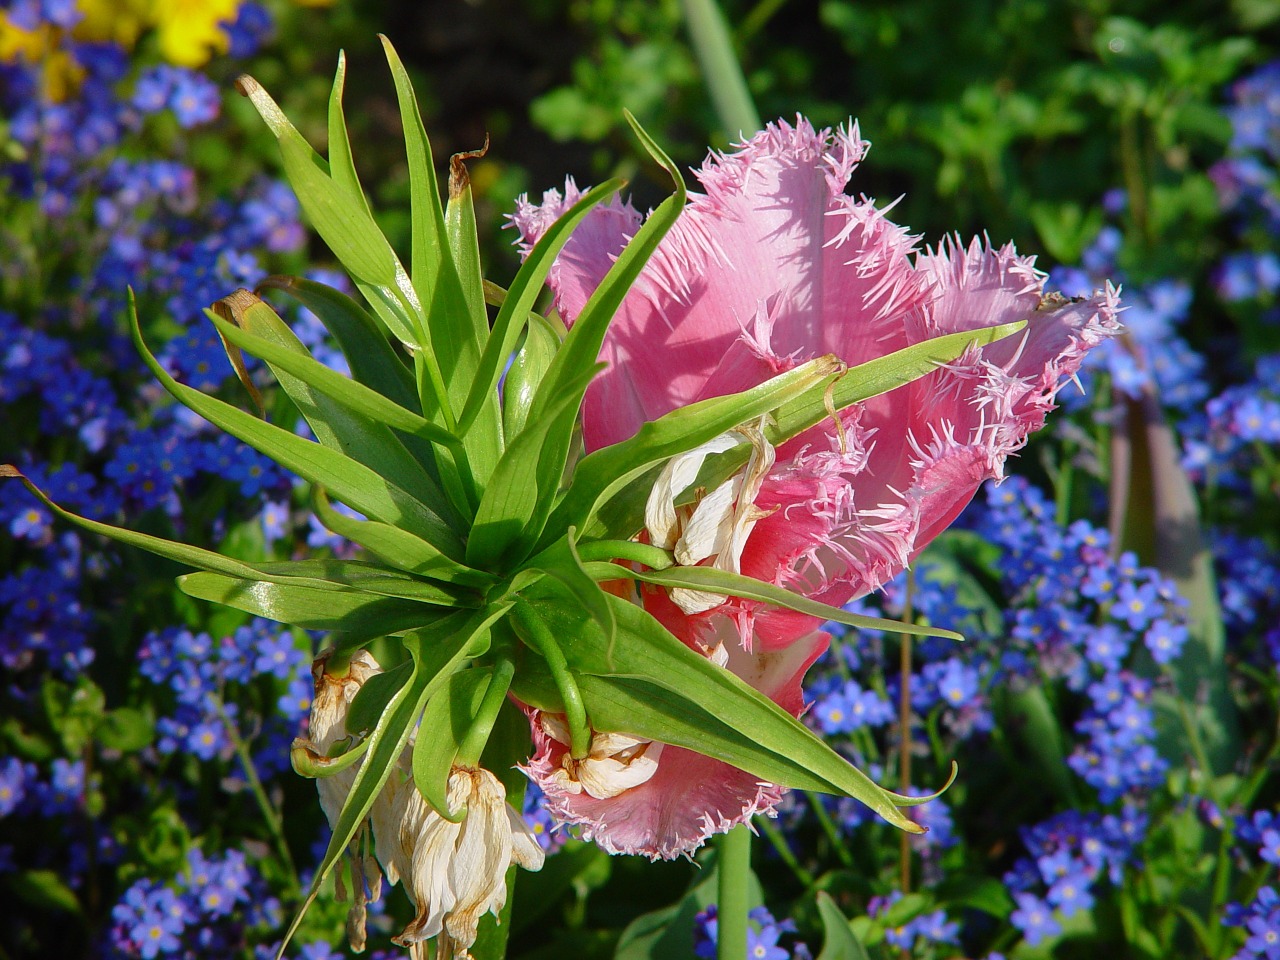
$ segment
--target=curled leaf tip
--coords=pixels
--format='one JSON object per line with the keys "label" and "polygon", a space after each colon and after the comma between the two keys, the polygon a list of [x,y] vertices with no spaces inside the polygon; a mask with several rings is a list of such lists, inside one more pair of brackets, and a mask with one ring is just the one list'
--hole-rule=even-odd
{"label": "curled leaf tip", "polygon": [[486,131],[483,145],[479,149],[454,153],[450,158],[450,169],[448,185],[450,200],[457,200],[470,185],[470,179],[465,163],[467,159],[480,158],[487,154],[490,144],[490,137]]}
{"label": "curled leaf tip", "polygon": [[0,477],[24,479],[24,475],[14,466],[10,464],[0,464]]}

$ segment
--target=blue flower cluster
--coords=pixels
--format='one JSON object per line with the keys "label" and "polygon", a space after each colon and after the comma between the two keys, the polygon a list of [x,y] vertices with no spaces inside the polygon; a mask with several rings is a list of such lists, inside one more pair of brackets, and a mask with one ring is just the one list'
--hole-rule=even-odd
{"label": "blue flower cluster", "polygon": [[1122,883],[1124,869],[1134,862],[1136,846],[1146,833],[1147,819],[1137,803],[1126,803],[1118,814],[1100,814],[1068,811],[1022,831],[1022,840],[1030,856],[1020,858],[1004,878],[1005,886],[1013,895],[1018,905],[1010,920],[1022,933],[1031,946],[1062,931],[1059,921],[1091,907],[1094,901],[1092,890],[1101,878],[1118,887]]}
{"label": "blue flower cluster", "polygon": [[[19,270],[30,305],[20,314],[0,309],[0,399],[14,427],[0,442],[0,459],[16,463],[59,503],[90,518],[115,522],[157,508],[181,524],[184,493],[190,494],[218,478],[231,478],[245,497],[287,494],[290,482],[274,463],[241,443],[211,434],[207,425],[162,403],[117,322],[130,284],[149,313],[163,312],[179,332],[160,353],[167,367],[200,389],[213,389],[231,372],[221,345],[200,309],[235,287],[264,275],[251,251],[282,253],[299,250],[304,240],[296,199],[281,182],[260,180],[237,198],[206,199],[191,164],[156,153],[172,150],[155,131],[169,114],[181,129],[192,130],[218,119],[221,91],[203,73],[166,64],[137,69],[124,48],[112,43],[79,43],[67,29],[81,17],[75,5],[29,1],[6,10],[10,23],[58,38],[78,81],[61,100],[45,95],[41,66],[20,59],[0,64],[0,97],[13,147],[0,164],[10,201],[7,234],[15,246],[7,272]],[[48,664],[68,676],[92,662],[90,596],[106,565],[18,483],[0,485],[0,524],[16,542],[0,583],[0,661],[10,670]],[[264,8],[246,2],[230,32],[240,55],[253,52],[272,27]],[[95,348],[103,362],[86,363]]]}
{"label": "blue flower cluster", "polygon": [[[1010,920],[1033,943],[1060,930],[1059,920],[1089,905],[1101,879],[1117,883],[1145,834],[1144,799],[1164,782],[1169,762],[1157,753],[1152,694],[1163,681],[1161,669],[1177,660],[1188,637],[1184,604],[1170,580],[1126,553],[1113,558],[1108,533],[1083,520],[1064,527],[1056,522],[1053,505],[1028,481],[1015,477],[988,490],[960,519],[961,530],[941,538],[942,555],[925,551],[909,583],[904,574],[879,595],[849,606],[857,611],[915,618],[963,632],[970,641],[959,648],[952,641],[929,639],[916,642],[910,697],[917,723],[917,753],[935,752],[945,735],[955,750],[978,749],[995,724],[994,692],[1014,693],[1047,684],[1062,690],[1066,724],[1077,736],[1066,763],[1093,792],[1097,812],[1062,812],[1024,832],[1022,840],[1030,854],[1004,879],[1019,903]],[[818,666],[808,721],[875,778],[883,776],[885,753],[870,732],[891,719],[902,689],[895,659],[873,635],[860,634],[857,645],[838,640],[835,654]],[[922,859],[925,879],[939,874],[939,855],[962,842],[954,823],[957,811],[941,798],[910,810],[911,816],[930,829],[912,842]],[[982,600],[945,554],[948,542],[981,546],[993,582],[989,599]],[[908,950],[917,937],[939,943],[956,943],[956,929],[942,910],[902,923],[894,941]],[[820,813],[844,836],[869,818],[861,805],[823,798]],[[794,830],[807,803],[791,799],[783,821]],[[884,899],[874,901],[882,914],[893,905]],[[845,628],[829,623],[827,629],[842,635]]]}
{"label": "blue flower cluster", "polygon": [[894,916],[895,906],[905,901],[902,892],[896,890],[885,897],[872,897],[868,907],[868,916],[885,924],[884,937],[889,944],[909,955],[914,955],[918,944],[959,945],[959,923],[948,920],[944,909],[920,912],[908,919],[899,921]]}
{"label": "blue flower cluster", "polygon": [[231,956],[247,948],[249,937],[255,928],[276,928],[282,919],[280,902],[269,893],[268,886],[240,852],[231,850],[220,856],[207,856],[196,847],[189,851],[184,869],[171,881],[164,883],[145,878],[133,882],[112,910],[108,944],[114,956],[150,960],[159,957],[173,958]]}
{"label": "blue flower cluster", "polygon": [[[309,714],[312,696],[311,651],[302,649],[292,632],[268,621],[256,620],[217,641],[208,634],[177,628],[150,633],[139,650],[140,673],[155,684],[169,687],[175,694],[176,708],[172,715],[158,718],[156,748],[161,754],[186,753],[205,761],[232,759],[236,743],[246,738],[240,730],[255,730],[260,744],[253,760],[261,774],[287,769],[290,743]],[[276,680],[252,716],[240,716],[241,702],[252,701],[268,677]]]}
{"label": "blue flower cluster", "polygon": [[[796,926],[789,918],[778,922],[766,907],[760,905],[748,913],[747,956],[751,960],[811,960],[812,954],[804,941],[795,940]],[[694,921],[694,946],[695,956],[712,960],[717,956],[718,934],[717,908],[715,904],[711,904],[696,915]],[[781,943],[786,937],[788,945]]]}

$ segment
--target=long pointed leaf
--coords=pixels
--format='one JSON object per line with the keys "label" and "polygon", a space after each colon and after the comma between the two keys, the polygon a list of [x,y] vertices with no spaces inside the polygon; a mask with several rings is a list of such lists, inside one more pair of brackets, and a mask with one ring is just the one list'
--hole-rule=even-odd
{"label": "long pointed leaf", "polygon": [[[421,406],[413,373],[388,340],[384,329],[355,301],[338,290],[305,278],[275,275],[262,280],[256,289],[274,289],[285,293],[315,314],[337,342],[347,361],[354,379],[377,391],[399,406],[411,410],[420,410]],[[430,443],[417,435],[405,435],[402,440],[439,486],[441,481],[436,451]]]}
{"label": "long pointed leaf", "polygon": [[222,574],[202,572],[180,576],[177,581],[180,589],[191,597],[225,605],[267,619],[315,630],[349,632],[371,637],[404,632],[440,618],[452,608],[435,606],[415,601],[378,596],[354,590],[346,591],[226,576]]}
{"label": "long pointed leaf", "polygon": [[459,422],[459,430],[465,430],[485,402],[496,401],[498,383],[504,365],[515,349],[521,332],[554,260],[578,224],[598,204],[621,188],[623,181],[614,179],[595,187],[582,197],[552,225],[540,239],[522,265],[507,292],[482,355],[476,377]]}
{"label": "long pointed leaf", "polygon": [[[282,339],[268,339],[255,331],[268,329],[261,324],[236,326],[215,315],[210,317],[224,337],[236,345],[339,403],[348,410],[366,419],[413,434],[443,445],[452,445],[456,441],[451,433],[357,381],[338,372],[314,359],[305,349],[295,349]],[[280,327],[288,330],[277,316]]]}
{"label": "long pointed leaf", "polygon": [[182,403],[224,430],[249,444],[308,481],[323,485],[351,507],[371,517],[406,529],[422,537],[453,558],[461,555],[462,547],[457,536],[444,520],[415,498],[365,466],[319,444],[262,421],[229,404],[206,395],[173,379],[145,346],[131,299],[131,331],[136,346],[144,361],[169,392]]}
{"label": "long pointed leaf", "polygon": [[225,316],[211,310],[207,313],[225,341],[266,361],[277,381],[294,402],[321,444],[360,462],[404,490],[414,490],[415,497],[458,528],[462,523],[433,477],[407,449],[391,427],[440,443],[453,443],[452,434],[316,360],[269,305],[243,290],[215,304],[215,308],[237,321],[229,324]]}
{"label": "long pointed leaf", "polygon": [[681,588],[754,600],[857,628],[920,636],[931,636],[961,641],[965,638],[957,632],[943,628],[857,614],[810,599],[779,586],[739,574],[704,566],[674,566],[661,571],[637,571],[629,567],[611,563],[592,563],[586,565],[587,572],[598,580],[631,579],[671,588]]}
{"label": "long pointed leaf", "polygon": [[814,359],[748,390],[730,396],[711,398],[681,407],[655,420],[644,423],[636,434],[624,441],[594,451],[577,464],[570,485],[547,527],[552,531],[587,522],[602,502],[626,486],[650,467],[661,464],[670,457],[690,450],[742,424],[756,420],[818,385],[827,383],[839,371],[840,363],[830,356]]}
{"label": "long pointed leaf", "polygon": [[348,194],[360,200],[366,213],[372,217],[372,212],[360,183],[352,155],[342,103],[346,69],[345,53],[340,51],[334,80],[331,90],[328,107],[328,148],[330,173],[335,183]]}
{"label": "long pointed leaf", "polygon": [[594,365],[584,370],[579,370],[576,378],[539,421],[531,422],[504,451],[478,509],[467,547],[467,563],[480,569],[494,569],[500,564],[510,568],[527,556],[530,539],[527,534],[531,520],[537,513],[542,503],[552,501],[557,492],[564,465],[555,448],[549,446],[547,434],[567,411],[575,411],[581,396],[577,385],[584,387],[602,367]]}
{"label": "long pointed leaf", "polygon": [[363,547],[384,563],[406,571],[437,580],[469,587],[486,587],[493,582],[493,577],[448,558],[427,541],[397,527],[377,521],[363,520],[340,513],[331,506],[322,487],[313,487],[313,511],[327,529]]}
{"label": "long pointed leaf", "polygon": [[[576,675],[594,727],[672,743],[724,761],[778,784],[856,797],[888,821],[911,833],[923,830],[899,812],[900,799],[881,788],[836,753],[796,718],[727,670],[686,647],[639,606],[607,594],[616,616],[619,642],[610,647],[584,611],[574,609],[552,592],[544,600],[526,597],[561,640],[561,646]],[[516,693],[523,699],[540,691],[523,688]]]}

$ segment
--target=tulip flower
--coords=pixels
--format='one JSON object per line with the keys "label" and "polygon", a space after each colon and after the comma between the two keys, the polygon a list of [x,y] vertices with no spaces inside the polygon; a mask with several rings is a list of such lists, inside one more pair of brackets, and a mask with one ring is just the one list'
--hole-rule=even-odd
{"label": "tulip flower", "polygon": [[[801,117],[794,126],[780,121],[728,154],[712,155],[697,174],[701,187],[630,290],[609,329],[599,356],[608,366],[587,391],[581,422],[588,452],[629,438],[645,423],[690,403],[746,390],[815,357],[831,353],[852,367],[935,337],[1027,319],[1024,334],[972,349],[927,376],[850,408],[773,449],[756,429],[752,460],[734,480],[711,492],[688,489],[702,458],[733,445],[729,436],[671,462],[651,497],[644,539],[674,551],[674,560],[743,573],[837,607],[877,589],[900,572],[958,515],[985,479],[1002,479],[1004,464],[1044,422],[1059,389],[1073,378],[1086,352],[1119,330],[1116,289],[1074,302],[1044,290],[1045,275],[1012,247],[948,238],[928,249],[872,201],[843,192],[869,147],[857,128],[817,131]],[[782,792],[697,753],[664,749],[646,781],[607,799],[565,788],[560,739],[535,715],[532,734],[539,749],[528,770],[548,795],[553,812],[608,848],[668,857],[685,853],[704,839],[775,805]],[[644,588],[641,596],[648,611],[688,646],[706,652],[728,644],[727,667],[798,715],[802,671],[828,643],[817,618],[744,599],[698,592]],[[548,275],[558,312],[569,326],[644,218],[616,200],[589,213],[565,245]],[[522,199],[512,219],[526,251],[581,193],[570,180],[563,194],[550,190],[537,205]]]}

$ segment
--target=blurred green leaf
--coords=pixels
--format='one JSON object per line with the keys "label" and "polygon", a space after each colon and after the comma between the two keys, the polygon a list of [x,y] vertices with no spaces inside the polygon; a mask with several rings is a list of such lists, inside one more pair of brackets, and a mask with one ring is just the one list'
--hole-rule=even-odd
{"label": "blurred green leaf", "polygon": [[829,895],[824,891],[818,891],[816,898],[817,907],[823,924],[824,938],[822,951],[818,955],[817,960],[869,960],[866,950],[854,935],[846,919]]}

